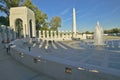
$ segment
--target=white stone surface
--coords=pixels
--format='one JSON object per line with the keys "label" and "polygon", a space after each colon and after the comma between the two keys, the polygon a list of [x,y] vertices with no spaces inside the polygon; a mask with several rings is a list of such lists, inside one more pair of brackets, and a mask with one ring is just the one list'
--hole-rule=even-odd
{"label": "white stone surface", "polygon": [[[76,47],[78,43],[77,44],[72,42],[73,41],[58,42],[54,41],[54,45],[52,45],[46,49],[45,50],[46,42],[43,43],[41,48],[38,48],[38,46],[32,47],[31,51],[29,53],[28,49],[21,44],[18,43],[21,41],[17,41],[15,42],[16,44],[15,53],[11,53],[11,57],[12,56],[16,59],[21,62],[25,65],[30,66],[31,68],[46,74],[50,76],[54,76],[58,80],[79,80],[79,79],[86,80],[100,80],[98,79],[107,80],[119,80],[120,66],[119,68],[120,62],[119,64],[120,57],[120,53],[118,52],[113,52],[105,50],[101,50],[87,49],[88,50],[83,49],[79,49],[71,48],[75,46]],[[66,73],[65,72],[65,68],[68,67],[72,68],[72,74],[70,75]],[[33,59],[35,58],[36,58],[40,59],[38,61],[40,62],[34,63]],[[26,56],[21,58],[19,55],[20,52],[22,52],[24,53],[23,56]],[[71,45],[66,45],[66,44],[70,44]],[[117,75],[118,76],[113,76],[113,75]],[[66,47],[67,49],[64,48]],[[89,79],[88,77],[89,74]],[[52,71],[52,75],[51,73]],[[55,49],[56,48],[58,49]],[[59,76],[60,75],[62,76]]]}
{"label": "white stone surface", "polygon": [[23,24],[23,32],[25,38],[27,34],[30,38],[30,20],[32,20],[32,36],[35,37],[36,35],[36,30],[35,25],[36,27],[35,22],[35,17],[33,11],[29,9],[26,7],[14,7],[10,9],[10,17],[9,15],[10,22],[10,26],[13,30],[14,28],[14,31],[16,31],[15,28],[15,22],[17,19],[21,19],[23,23],[22,26]]}
{"label": "white stone surface", "polygon": [[39,73],[36,71],[32,69],[31,68],[24,65],[20,63],[14,59],[12,58],[14,57],[12,57],[6,53],[6,49],[3,49],[3,47],[4,45],[0,43],[0,80],[57,80],[53,78],[48,76],[41,73]]}
{"label": "white stone surface", "polygon": [[76,12],[74,7],[73,10],[73,37],[76,37]]}
{"label": "white stone surface", "polygon": [[39,31],[39,37],[41,40],[41,31]]}
{"label": "white stone surface", "polygon": [[49,31],[47,31],[47,39],[49,39]]}
{"label": "white stone surface", "polygon": [[86,34],[83,34],[83,35],[82,39],[86,39]]}
{"label": "white stone surface", "polygon": [[[62,31],[57,31],[59,32],[54,31],[50,31],[50,35],[49,36],[49,31],[44,31],[43,29],[43,31],[39,31],[39,39],[48,40],[62,41],[65,40],[72,40],[71,36],[72,38],[72,33],[67,31],[66,32]],[[41,36],[41,32],[43,33]],[[64,34],[65,34],[65,35],[64,36]],[[45,35],[46,35],[46,36],[45,37]],[[44,37],[41,37],[42,36]]]}
{"label": "white stone surface", "polygon": [[43,39],[45,39],[45,31],[43,29]]}

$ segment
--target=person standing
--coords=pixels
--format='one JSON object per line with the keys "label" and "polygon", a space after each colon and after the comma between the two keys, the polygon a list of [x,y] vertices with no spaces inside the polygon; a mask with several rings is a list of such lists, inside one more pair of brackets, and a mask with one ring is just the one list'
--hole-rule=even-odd
{"label": "person standing", "polygon": [[31,46],[28,47],[30,53],[31,50]]}
{"label": "person standing", "polygon": [[10,46],[12,45],[8,45],[8,52],[10,56]]}
{"label": "person standing", "polygon": [[6,52],[9,53],[8,44],[5,44]]}

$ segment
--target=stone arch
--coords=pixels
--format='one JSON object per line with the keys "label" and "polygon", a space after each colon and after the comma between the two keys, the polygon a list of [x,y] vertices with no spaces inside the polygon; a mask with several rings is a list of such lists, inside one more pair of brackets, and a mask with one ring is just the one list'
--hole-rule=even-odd
{"label": "stone arch", "polygon": [[[10,8],[10,17],[9,15],[10,22],[10,26],[14,31],[15,32],[14,35],[16,35],[15,37],[16,39],[16,36],[18,37],[22,37],[23,35],[24,38],[32,37],[36,37],[36,30],[35,25],[36,27],[35,22],[35,16],[33,11],[28,8],[23,6],[24,7],[14,7]],[[22,31],[19,31],[19,33],[20,34],[15,34],[18,33],[17,29],[15,29],[16,27],[15,23],[16,24],[18,22],[19,23],[20,22],[22,27]],[[18,36],[21,35],[22,35],[22,36]],[[18,26],[17,28],[19,28]]]}
{"label": "stone arch", "polygon": [[21,38],[23,35],[23,20],[19,18],[18,17],[15,21],[15,28],[16,36],[17,38]]}

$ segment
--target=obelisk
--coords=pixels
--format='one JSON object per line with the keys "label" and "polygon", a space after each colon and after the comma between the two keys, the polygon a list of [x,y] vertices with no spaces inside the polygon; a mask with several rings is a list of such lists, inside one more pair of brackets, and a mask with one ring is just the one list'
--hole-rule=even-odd
{"label": "obelisk", "polygon": [[73,36],[75,39],[76,35],[76,12],[74,7],[73,9]]}

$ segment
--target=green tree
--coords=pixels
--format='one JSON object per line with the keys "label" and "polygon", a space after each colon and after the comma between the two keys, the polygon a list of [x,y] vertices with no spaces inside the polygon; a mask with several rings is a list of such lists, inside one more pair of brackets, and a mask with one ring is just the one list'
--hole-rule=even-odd
{"label": "green tree", "polygon": [[104,33],[108,34],[111,33],[120,33],[120,29],[118,28],[114,28],[109,30],[104,30]]}
{"label": "green tree", "polygon": [[4,12],[7,16],[8,18],[10,17],[8,17],[10,13],[9,12],[10,8],[12,7],[16,7],[21,6],[24,0],[0,0],[0,11]]}
{"label": "green tree", "polygon": [[[48,25],[49,27],[48,22],[46,22],[48,18],[47,16],[48,15],[44,13],[35,6],[33,4],[31,1],[32,0],[0,0],[0,11],[4,12],[7,16],[7,20],[9,21],[9,17],[8,17],[10,13],[9,12],[10,8],[13,7],[25,6],[29,8],[34,11],[35,15],[36,25],[36,29],[38,30],[43,29],[44,30],[48,30]],[[50,22],[50,29],[53,30],[58,30],[58,27],[61,27],[61,18],[57,16],[56,16],[52,18]]]}
{"label": "green tree", "polygon": [[[8,26],[9,24],[9,15],[10,15],[9,11],[11,7],[17,7],[22,5],[20,4],[22,4],[24,0],[0,0],[0,11],[5,13],[6,15],[6,17],[4,17],[4,21],[6,22],[2,22],[0,23],[4,24]],[[2,18],[2,20],[3,20],[3,19]],[[5,19],[6,19],[6,20],[5,21]]]}
{"label": "green tree", "polygon": [[25,6],[32,10],[32,11],[36,11],[38,8],[32,4],[34,3],[31,2],[31,0],[25,0],[25,3],[24,1],[23,6]]}
{"label": "green tree", "polygon": [[91,32],[89,31],[84,32],[87,34],[91,34]]}
{"label": "green tree", "polygon": [[42,25],[46,24],[46,21],[48,17],[47,18],[47,14],[43,13],[41,12],[43,11],[41,11],[35,6],[33,4],[31,1],[32,0],[0,0],[0,11],[4,12],[7,16],[7,20],[9,21],[9,11],[11,7],[14,7],[25,6],[29,8],[34,11],[35,15],[36,25],[37,30],[41,29],[41,27],[45,27]]}
{"label": "green tree", "polygon": [[54,16],[56,17],[52,17],[52,19],[50,21],[50,30],[53,30],[58,31],[58,28],[61,27],[61,18],[58,16]]}
{"label": "green tree", "polygon": [[112,31],[114,33],[119,33],[119,29],[117,28],[113,28]]}
{"label": "green tree", "polygon": [[108,30],[104,30],[104,33],[107,34],[111,31]]}
{"label": "green tree", "polygon": [[[36,20],[36,28],[37,30],[40,30],[40,29],[46,29],[46,28],[49,29],[47,28],[48,26],[46,27],[46,25],[45,24],[48,24],[46,22],[47,19],[48,19],[47,14],[43,13],[41,10],[38,9],[37,7],[32,4],[31,0],[26,0],[23,5],[31,9],[32,11],[34,11],[35,14],[35,20]],[[45,26],[44,25],[45,25]],[[42,27],[43,27],[43,28]],[[44,28],[45,27],[45,28]]]}
{"label": "green tree", "polygon": [[7,18],[8,17],[0,16],[0,24],[5,25],[9,26],[7,25],[9,25],[9,22]]}
{"label": "green tree", "polygon": [[49,30],[48,25],[49,27],[49,22],[48,24],[47,22],[43,24],[43,27],[41,27],[41,30]]}
{"label": "green tree", "polygon": [[[46,21],[48,19],[47,14],[43,13],[40,10],[37,10],[35,11],[36,27],[37,30],[44,29],[43,27],[46,27],[48,29],[48,25],[47,25],[48,23]],[[47,27],[46,26],[47,26]]]}

